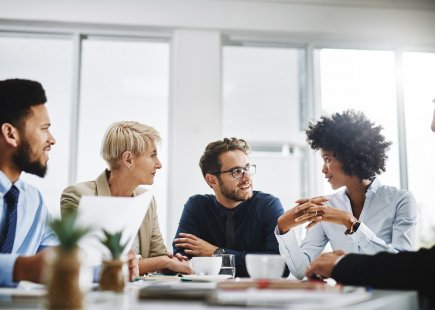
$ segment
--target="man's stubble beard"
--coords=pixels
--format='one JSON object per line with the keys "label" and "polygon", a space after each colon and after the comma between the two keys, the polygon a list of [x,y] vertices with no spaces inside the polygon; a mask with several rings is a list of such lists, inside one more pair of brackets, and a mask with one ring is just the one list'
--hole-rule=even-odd
{"label": "man's stubble beard", "polygon": [[241,197],[236,193],[236,190],[231,190],[227,189],[220,178],[219,179],[220,191],[223,196],[228,199],[233,201],[240,202],[245,201],[251,198],[253,194],[252,191],[252,182],[250,185],[251,188],[250,195]]}
{"label": "man's stubble beard", "polygon": [[20,170],[28,173],[36,175],[42,178],[46,175],[47,169],[47,165],[42,163],[37,160],[32,161],[31,154],[31,148],[27,140],[23,140],[16,151],[12,157],[12,161],[15,166]]}

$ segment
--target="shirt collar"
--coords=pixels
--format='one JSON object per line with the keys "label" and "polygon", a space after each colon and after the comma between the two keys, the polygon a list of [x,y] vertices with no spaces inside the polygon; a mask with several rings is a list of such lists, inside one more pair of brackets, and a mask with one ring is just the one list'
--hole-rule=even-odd
{"label": "shirt collar", "polygon": [[[374,195],[381,186],[382,185],[379,179],[379,178],[376,177],[369,186],[366,192],[366,197],[370,197],[370,196]],[[343,190],[342,194],[344,199],[348,199],[346,190]]]}
{"label": "shirt collar", "polygon": [[[110,176],[110,170],[106,169],[97,177],[98,178],[94,181],[96,182],[97,194],[99,196],[112,196],[108,180]],[[145,191],[143,188],[137,187],[133,192],[132,197],[137,196],[141,194]]]}
{"label": "shirt collar", "polygon": [[375,178],[370,185],[367,190],[367,194],[375,194],[377,191],[381,186],[382,185],[379,179],[380,178]]}
{"label": "shirt collar", "polygon": [[8,177],[0,170],[0,199],[2,199],[5,194],[11,189],[12,185],[15,185],[20,191],[20,193],[23,189],[24,183],[21,179],[19,179],[14,183],[12,183]]}

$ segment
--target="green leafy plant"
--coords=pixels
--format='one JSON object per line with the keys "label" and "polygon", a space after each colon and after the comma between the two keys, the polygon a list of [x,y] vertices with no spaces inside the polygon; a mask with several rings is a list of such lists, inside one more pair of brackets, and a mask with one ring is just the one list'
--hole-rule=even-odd
{"label": "green leafy plant", "polygon": [[113,233],[113,234],[103,229],[103,231],[105,238],[101,240],[102,244],[106,246],[109,250],[112,256],[112,259],[116,260],[120,258],[122,253],[125,248],[127,244],[128,243],[126,243],[122,245],[121,244],[122,231],[117,232]]}
{"label": "green leafy plant", "polygon": [[55,234],[57,235],[60,244],[60,248],[66,251],[71,250],[77,247],[77,242],[91,230],[90,228],[84,228],[76,227],[75,224],[77,216],[77,213],[72,213],[65,216],[60,219],[56,219],[51,222],[50,226]]}

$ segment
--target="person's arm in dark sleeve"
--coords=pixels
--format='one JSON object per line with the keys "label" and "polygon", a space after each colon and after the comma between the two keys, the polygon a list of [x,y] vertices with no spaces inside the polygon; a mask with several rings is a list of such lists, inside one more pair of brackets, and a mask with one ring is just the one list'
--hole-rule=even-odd
{"label": "person's arm in dark sleeve", "polygon": [[[261,223],[257,223],[254,225],[262,226],[264,230],[264,239],[259,242],[263,242],[262,246],[264,250],[260,252],[254,252],[257,254],[279,254],[279,250],[278,243],[275,236],[274,231],[277,224],[277,220],[279,216],[283,214],[284,211],[281,203],[279,199],[270,195],[270,198],[266,200],[259,202],[262,203],[260,215]],[[249,276],[246,267],[245,258],[246,254],[250,254],[245,251],[237,251],[230,249],[225,249],[226,253],[234,254],[236,258],[236,269],[238,276]],[[283,275],[288,276],[289,272],[287,266],[286,267]]]}
{"label": "person's arm in dark sleeve", "polygon": [[435,292],[435,246],[430,249],[422,249],[416,252],[403,252],[395,254],[387,253],[382,252],[373,256],[367,255],[349,254],[342,258],[334,268],[332,272],[332,277],[339,283],[350,285],[369,286],[375,288],[420,290],[422,292]]}
{"label": "person's arm in dark sleeve", "polygon": [[[195,205],[196,203],[193,196],[185,203],[182,214],[180,219],[178,228],[174,238],[175,239],[179,238],[179,233],[187,233],[192,234],[197,236],[200,235],[199,221],[199,215],[195,210]],[[185,253],[183,249],[176,247],[173,241],[173,253],[175,254],[179,253],[184,256],[186,256],[190,259],[192,256]]]}

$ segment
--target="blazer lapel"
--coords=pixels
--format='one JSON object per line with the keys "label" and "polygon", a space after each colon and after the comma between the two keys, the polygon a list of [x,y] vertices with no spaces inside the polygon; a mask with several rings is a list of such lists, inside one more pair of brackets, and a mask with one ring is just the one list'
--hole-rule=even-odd
{"label": "blazer lapel", "polygon": [[109,172],[106,170],[104,170],[97,178],[95,182],[96,182],[97,197],[98,196],[112,196],[111,193],[107,178]]}
{"label": "blazer lapel", "polygon": [[[150,232],[148,225],[152,225],[152,223],[147,223],[147,217],[148,211],[139,229],[139,238],[141,255],[145,258],[148,258],[150,250],[150,243],[148,239],[147,241],[147,236],[149,236]],[[134,196],[137,196],[147,191],[143,188],[137,187],[134,192]]]}

